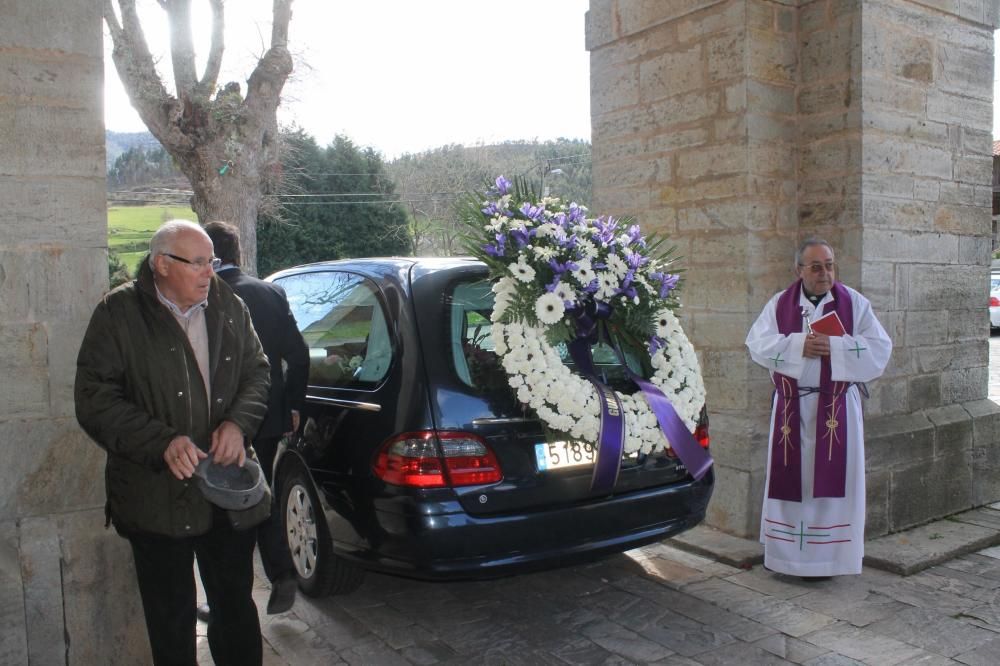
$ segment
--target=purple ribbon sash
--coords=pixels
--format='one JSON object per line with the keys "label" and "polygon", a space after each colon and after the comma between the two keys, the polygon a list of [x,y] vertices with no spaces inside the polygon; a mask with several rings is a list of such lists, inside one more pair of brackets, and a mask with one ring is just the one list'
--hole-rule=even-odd
{"label": "purple ribbon sash", "polygon": [[625,426],[623,408],[615,391],[597,379],[590,350],[591,343],[588,335],[579,337],[568,344],[568,348],[571,356],[584,377],[593,384],[598,394],[601,407],[601,415],[598,446],[591,484],[591,490],[602,492],[611,492],[616,484],[620,469],[625,437]]}
{"label": "purple ribbon sash", "polygon": [[[814,497],[844,497],[846,484],[847,438],[846,392],[851,383],[831,381],[832,369],[829,355],[821,358],[819,397],[816,419],[814,477]],[[798,381],[775,371],[772,377],[775,387],[775,411],[774,426],[771,438],[771,462],[769,472],[769,498],[797,502],[802,501],[801,433],[801,419]],[[800,305],[801,280],[797,280],[779,298],[776,309],[776,321],[780,334],[787,335],[802,331],[802,317]],[[824,306],[824,314],[836,311],[848,334],[853,334],[853,307],[849,293],[839,282],[835,282],[832,289],[833,301]]]}
{"label": "purple ribbon sash", "polygon": [[656,417],[661,430],[680,460],[696,480],[700,480],[707,472],[714,462],[711,456],[697,441],[677,414],[670,401],[658,387],[639,376],[628,367],[620,351],[616,348],[623,365],[628,372],[633,382],[639,386],[643,393],[645,399]]}
{"label": "purple ribbon sash", "polygon": [[[607,304],[591,304],[585,309],[576,309],[569,312],[577,321],[577,338],[568,344],[570,354],[583,376],[593,384],[598,393],[602,411],[598,448],[591,488],[596,491],[611,492],[617,480],[624,448],[625,428],[622,405],[615,391],[597,379],[590,348],[598,340],[597,321],[609,317],[611,309]],[[619,346],[615,343],[614,348],[620,362],[630,378],[641,390],[667,440],[681,461],[696,480],[701,480],[713,463],[711,456],[695,439],[678,415],[667,397],[660,389],[630,369]]]}

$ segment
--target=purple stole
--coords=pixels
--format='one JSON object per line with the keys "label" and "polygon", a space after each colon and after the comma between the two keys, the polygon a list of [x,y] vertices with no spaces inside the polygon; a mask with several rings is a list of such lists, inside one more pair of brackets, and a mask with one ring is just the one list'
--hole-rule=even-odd
{"label": "purple stole", "polygon": [[[814,497],[844,497],[846,481],[846,392],[852,383],[831,380],[832,371],[829,355],[821,358],[820,396],[817,411],[815,440]],[[802,502],[802,478],[799,387],[796,380],[774,371],[772,379],[775,385],[776,405],[771,444],[771,460],[769,472],[769,499]],[[776,321],[779,332],[784,335],[803,331],[803,318],[800,304],[801,280],[798,280],[782,293],[776,305]],[[853,334],[853,307],[849,291],[839,282],[835,282],[831,290],[833,301],[825,304],[823,314],[836,311],[848,334]]]}

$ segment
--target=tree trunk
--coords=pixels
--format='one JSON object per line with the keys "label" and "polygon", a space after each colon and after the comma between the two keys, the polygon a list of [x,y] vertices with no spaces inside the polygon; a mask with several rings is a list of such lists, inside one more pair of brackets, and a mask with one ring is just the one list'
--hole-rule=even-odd
{"label": "tree trunk", "polygon": [[201,224],[218,219],[238,225],[241,234],[242,264],[245,271],[256,275],[256,225],[272,175],[278,172],[279,166],[276,113],[281,91],[292,69],[292,60],[287,48],[287,34],[292,0],[273,0],[272,42],[250,75],[245,99],[238,83],[230,83],[215,91],[223,50],[223,0],[209,0],[213,11],[213,30],[206,70],[200,79],[195,75],[190,20],[190,0],[159,0],[171,24],[171,50],[177,96],[170,95],[163,84],[145,40],[133,0],[117,0],[122,20],[116,15],[113,0],[104,0],[104,17],[114,44],[113,61],[134,106],[150,131],[173,158],[193,188],[192,207]]}

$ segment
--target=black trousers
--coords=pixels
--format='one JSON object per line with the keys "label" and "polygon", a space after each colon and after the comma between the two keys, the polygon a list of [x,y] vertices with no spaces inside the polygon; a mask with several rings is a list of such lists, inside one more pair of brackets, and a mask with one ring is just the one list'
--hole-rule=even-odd
{"label": "black trousers", "polygon": [[[283,516],[280,515],[281,509],[279,500],[275,495],[270,517],[257,527],[257,541],[265,574],[272,583],[280,578],[293,575],[294,568],[283,527]],[[280,437],[259,437],[252,442],[268,483],[273,489],[272,470],[277,447]]]}
{"label": "black trousers", "polygon": [[150,643],[155,666],[196,666],[196,590],[193,569],[195,555],[211,612],[207,633],[210,651],[217,666],[259,666],[262,662],[262,642],[257,610],[252,597],[255,530],[236,531],[231,528],[224,513],[216,510],[213,528],[207,534],[188,538],[173,538],[157,535],[127,534],[132,548]]}

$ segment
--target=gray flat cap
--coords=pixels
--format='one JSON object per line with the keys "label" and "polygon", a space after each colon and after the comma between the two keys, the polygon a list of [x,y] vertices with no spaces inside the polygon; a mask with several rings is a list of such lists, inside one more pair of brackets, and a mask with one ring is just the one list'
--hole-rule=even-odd
{"label": "gray flat cap", "polygon": [[200,461],[195,470],[196,483],[205,498],[223,509],[232,510],[244,510],[256,505],[264,496],[266,483],[260,466],[254,459],[246,459],[243,467],[236,465],[220,465],[213,462],[211,456]]}

